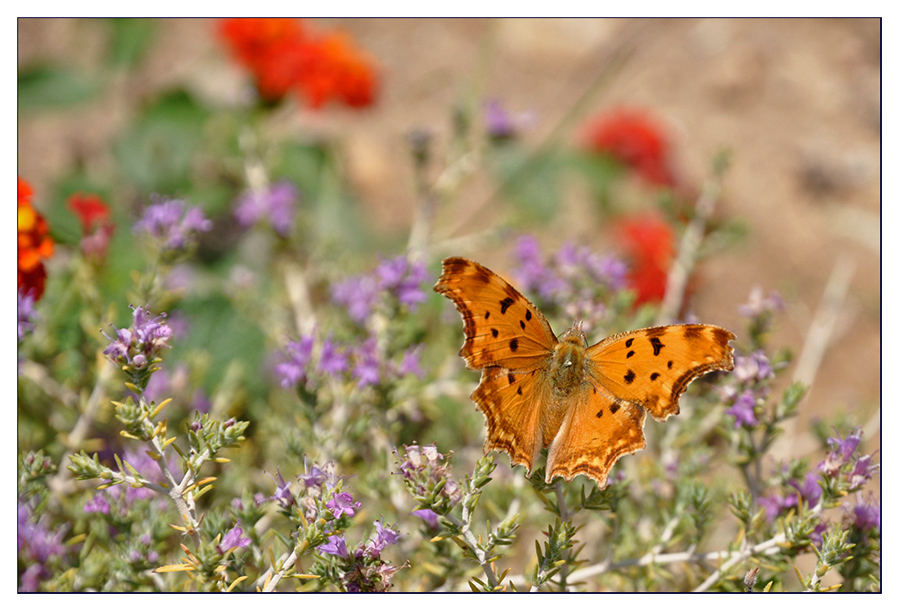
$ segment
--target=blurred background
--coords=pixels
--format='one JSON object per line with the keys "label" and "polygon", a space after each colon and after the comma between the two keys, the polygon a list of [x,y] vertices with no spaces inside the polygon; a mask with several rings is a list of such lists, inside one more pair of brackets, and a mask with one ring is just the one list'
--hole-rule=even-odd
{"label": "blurred background", "polygon": [[[538,148],[583,141],[585,125],[595,113],[619,107],[643,108],[665,126],[671,142],[671,165],[685,194],[694,199],[710,175],[714,157],[725,149],[731,155],[715,217],[742,222],[742,237],[704,262],[695,291],[699,319],[740,330],[741,319],[736,306],[747,302],[753,286],[780,293],[788,307],[773,333],[773,345],[796,347],[795,377],[813,385],[794,428],[807,431],[810,420],[852,409],[867,438],[880,438],[881,24],[878,19],[673,19],[428,20],[416,19],[325,19],[312,22],[321,30],[345,32],[377,66],[377,92],[365,107],[281,105],[265,119],[263,134],[334,142],[335,157],[358,207],[342,211],[380,236],[379,245],[403,242],[420,204],[408,135],[417,130],[431,135],[431,179],[438,181],[458,123],[478,115],[490,99],[520,121],[520,139]],[[18,173],[34,187],[36,208],[46,214],[60,241],[65,241],[66,222],[52,213],[75,188],[121,181],[122,172],[139,191],[130,195],[145,202],[150,192],[179,186],[162,172],[142,175],[138,156],[177,166],[179,149],[153,158],[151,110],[175,101],[193,100],[188,114],[202,107],[241,109],[252,94],[252,81],[227,50],[214,19],[120,20],[19,19],[18,24],[19,103],[18,128]],[[497,207],[495,183],[475,171],[437,216],[447,244],[459,244],[460,252],[502,271],[505,259],[466,240],[493,220]],[[569,239],[601,249],[614,237],[586,211],[587,189],[576,181],[557,195],[556,208],[543,218],[541,242],[554,247]],[[816,440],[790,439],[792,456],[816,449]],[[206,141],[214,140],[219,124],[195,117]],[[194,200],[214,202],[224,194],[191,192]],[[175,140],[186,135],[177,128],[166,137]],[[652,199],[635,187],[634,200]]]}

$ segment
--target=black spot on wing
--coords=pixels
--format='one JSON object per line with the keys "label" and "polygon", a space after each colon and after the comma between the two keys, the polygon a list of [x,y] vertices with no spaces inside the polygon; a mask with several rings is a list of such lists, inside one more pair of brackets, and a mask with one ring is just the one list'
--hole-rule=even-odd
{"label": "black spot on wing", "polygon": [[527,320],[531,320],[532,318],[532,314],[530,310],[528,309],[526,309],[526,313],[525,318]]}
{"label": "black spot on wing", "polygon": [[636,353],[632,350],[631,350],[627,353],[626,358],[631,358]]}
{"label": "black spot on wing", "polygon": [[491,328],[491,332],[493,337],[496,338],[498,337],[499,333],[498,329],[494,328]]}
{"label": "black spot on wing", "polygon": [[518,338],[513,338],[515,339],[510,340],[509,345],[510,350],[514,352],[518,351]]}
{"label": "black spot on wing", "polygon": [[511,297],[507,297],[499,302],[501,307],[501,314],[505,314],[507,310],[514,302]]}
{"label": "black spot on wing", "polygon": [[615,414],[620,408],[619,404],[614,403],[609,406],[609,407],[611,414]]}
{"label": "black spot on wing", "polygon": [[630,338],[626,340],[625,345],[628,349],[629,348],[632,346],[634,339],[632,338]]}
{"label": "black spot on wing", "polygon": [[624,381],[628,384],[630,384],[634,381],[635,377],[635,374],[630,368],[624,377]]}
{"label": "black spot on wing", "polygon": [[516,379],[514,374],[513,373],[509,373],[508,376],[508,381],[511,386],[515,381]]}
{"label": "black spot on wing", "polygon": [[650,375],[650,379],[651,381],[655,381],[660,375],[659,373],[655,372]]}
{"label": "black spot on wing", "polygon": [[653,346],[654,356],[658,356],[661,350],[664,346],[658,337],[652,337],[650,340],[651,345]]}
{"label": "black spot on wing", "polygon": [[525,322],[522,320],[520,320],[520,326],[522,330],[525,330],[526,324],[525,326]]}
{"label": "black spot on wing", "polygon": [[596,416],[597,418],[601,418],[603,414],[603,411],[601,410],[597,412]]}

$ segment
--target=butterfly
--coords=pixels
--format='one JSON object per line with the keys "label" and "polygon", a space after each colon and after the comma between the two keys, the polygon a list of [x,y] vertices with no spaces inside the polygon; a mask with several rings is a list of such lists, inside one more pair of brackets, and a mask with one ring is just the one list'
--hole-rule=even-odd
{"label": "butterfly", "polygon": [[733,348],[727,343],[736,337],[730,331],[713,325],[687,324],[662,326],[617,333],[589,347],[579,321],[557,338],[541,311],[503,278],[477,262],[452,256],[442,261],[442,273],[433,290],[451,299],[463,318],[465,341],[460,353],[470,370],[482,370],[480,383],[470,397],[484,416],[488,430],[483,452],[495,449],[508,453],[513,465],[524,465],[530,475],[542,450],[549,447],[546,468],[547,484],[559,475],[569,481],[580,473],[594,479],[600,488],[605,487],[610,470],[620,457],[645,448],[643,429],[646,412],[660,422],[679,412],[678,399],[692,379],[714,370],[733,370]]}

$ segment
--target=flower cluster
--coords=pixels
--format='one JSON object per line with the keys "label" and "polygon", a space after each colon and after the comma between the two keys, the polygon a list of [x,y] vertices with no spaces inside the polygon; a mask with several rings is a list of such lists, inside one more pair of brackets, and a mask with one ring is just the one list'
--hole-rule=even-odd
{"label": "flower cluster", "polygon": [[828,437],[827,442],[832,448],[818,467],[819,471],[823,474],[833,478],[843,475],[847,478],[850,490],[858,490],[871,478],[874,471],[878,468],[878,464],[873,464],[871,455],[866,455],[855,457],[854,454],[862,438],[862,428],[855,428],[846,438],[834,437]]}
{"label": "flower cluster", "polygon": [[306,335],[295,341],[289,341],[274,369],[283,388],[290,388],[301,384],[310,388],[327,378],[343,377],[346,381],[355,383],[357,387],[363,388],[379,384],[383,380],[410,375],[422,375],[419,360],[423,345],[415,345],[406,349],[398,359],[390,359],[382,354],[375,339],[370,337],[361,342],[357,342],[346,345],[337,343],[330,335],[318,342],[315,335]]}
{"label": "flower cluster", "polygon": [[611,156],[633,169],[645,180],[652,185],[670,187],[676,185],[676,178],[670,164],[670,146],[669,139],[663,126],[646,111],[641,109],[622,107],[605,112],[590,120],[584,129],[583,137],[589,150]]}
{"label": "flower cluster", "polygon": [[292,92],[301,95],[311,107],[318,108],[331,100],[338,100],[352,107],[365,107],[373,103],[377,86],[376,70],[370,57],[355,45],[349,37],[336,33],[319,34],[312,32],[305,21],[285,18],[230,18],[220,21],[219,35],[240,63],[250,70],[254,76],[260,96],[267,101],[277,101]]}
{"label": "flower cluster", "polygon": [[627,277],[627,286],[635,292],[635,306],[661,302],[665,295],[668,277],[668,271],[675,253],[675,237],[672,227],[658,215],[652,213],[623,218],[618,222],[616,234],[620,236],[624,254],[629,263],[629,269]]}
{"label": "flower cluster", "polygon": [[43,262],[53,254],[54,242],[50,236],[48,224],[42,215],[35,210],[31,202],[33,191],[28,182],[18,178],[18,213],[17,217],[18,237],[18,289],[24,295],[29,295],[36,301],[40,299],[44,292],[46,272]]}
{"label": "flower cluster", "polygon": [[[427,509],[438,515],[444,515],[462,500],[462,493],[458,482],[450,477],[449,461],[445,462],[443,454],[438,452],[436,445],[406,445],[402,458],[396,450],[397,457],[402,459],[397,465],[399,471],[395,473],[402,477],[407,488],[421,507],[416,510]],[[437,516],[426,513],[418,516],[430,524],[436,522]]]}
{"label": "flower cluster", "polygon": [[184,200],[172,199],[160,199],[149,206],[145,209],[141,219],[135,223],[132,229],[135,234],[144,234],[150,237],[165,252],[178,252],[186,250],[196,242],[198,233],[212,230],[212,222],[207,219],[199,207],[189,207]]}
{"label": "flower cluster", "polygon": [[351,318],[358,323],[364,324],[381,305],[405,307],[411,312],[427,298],[422,286],[429,278],[425,264],[420,261],[410,261],[404,254],[391,259],[382,259],[372,274],[366,274],[350,278],[336,283],[332,286],[331,297],[334,302],[346,308]]}
{"label": "flower cluster", "polygon": [[610,296],[624,287],[627,270],[626,265],[614,256],[596,253],[584,246],[577,246],[567,243],[544,262],[537,239],[529,234],[518,239],[514,251],[520,264],[514,271],[523,291],[534,293],[551,305],[560,305],[567,320],[582,320],[588,330],[603,318]]}
{"label": "flower cluster", "polygon": [[130,328],[118,329],[111,325],[115,332],[115,338],[111,337],[104,332],[100,332],[111,342],[103,352],[113,363],[126,370],[133,373],[140,379],[145,381],[142,387],[146,387],[146,377],[142,375],[151,372],[151,367],[155,364],[161,349],[170,347],[167,343],[173,334],[171,328],[163,322],[166,317],[165,313],[155,317],[151,318],[149,312],[142,307],[131,306],[133,313],[133,322]]}
{"label": "flower cluster", "polygon": [[748,355],[736,355],[734,360],[735,366],[731,374],[729,382],[721,387],[720,391],[723,401],[731,404],[725,413],[734,417],[736,427],[754,427],[759,424],[757,408],[769,395],[769,383],[775,374],[773,367],[761,348]]}
{"label": "flower cluster", "polygon": [[21,501],[17,502],[17,544],[19,561],[27,568],[21,576],[21,583],[18,590],[24,592],[38,592],[40,581],[47,578],[51,575],[49,566],[58,561],[64,560],[68,551],[63,541],[65,534],[68,530],[68,526],[62,525],[52,532],[46,525],[46,515],[36,519],[32,509]]}
{"label": "flower cluster", "polygon": [[105,257],[110,240],[116,225],[111,220],[109,207],[100,196],[94,194],[86,195],[79,192],[69,197],[67,204],[69,208],[78,218],[81,224],[82,230],[81,248],[83,253],[87,258],[97,261],[102,261]]}
{"label": "flower cluster", "polygon": [[248,191],[241,195],[235,209],[235,218],[242,227],[249,227],[264,219],[268,221],[271,226],[280,236],[285,237],[289,235],[293,227],[296,204],[299,196],[299,192],[295,185],[286,180],[271,185],[261,190]]}

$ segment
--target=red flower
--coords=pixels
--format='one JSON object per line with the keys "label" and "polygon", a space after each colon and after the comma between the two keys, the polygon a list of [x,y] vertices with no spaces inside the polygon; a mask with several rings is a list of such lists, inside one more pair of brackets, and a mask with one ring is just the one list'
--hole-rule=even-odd
{"label": "red flower", "polygon": [[221,21],[219,34],[241,63],[248,67],[255,77],[261,98],[275,102],[292,91],[305,97],[311,107],[318,108],[334,98],[350,106],[363,107],[373,103],[377,82],[373,61],[346,36],[335,34],[317,36],[309,32],[303,22],[292,19],[273,18],[267,19],[232,18]]}
{"label": "red flower", "polygon": [[67,205],[78,217],[81,223],[83,232],[81,243],[82,251],[87,257],[101,260],[105,258],[108,245],[115,226],[111,219],[108,205],[97,195],[86,195],[77,193],[69,197]]}
{"label": "red flower", "polygon": [[651,184],[662,186],[675,186],[676,180],[674,174],[669,165],[670,146],[664,128],[645,111],[631,108],[621,108],[610,111],[595,118],[589,122],[584,131],[584,137],[588,148],[596,152],[610,155],[631,167]]}
{"label": "red flower", "polygon": [[619,223],[618,231],[622,238],[624,251],[631,263],[627,277],[627,285],[636,292],[635,306],[647,303],[659,302],[664,298],[667,282],[668,270],[674,256],[674,233],[669,225],[657,215],[652,214],[643,216],[628,218]]}
{"label": "red flower", "polygon": [[49,258],[53,254],[54,242],[49,235],[47,222],[31,205],[32,187],[19,177],[18,182],[18,287],[23,296],[30,293],[35,302],[43,295],[45,285],[46,273],[42,260]]}

